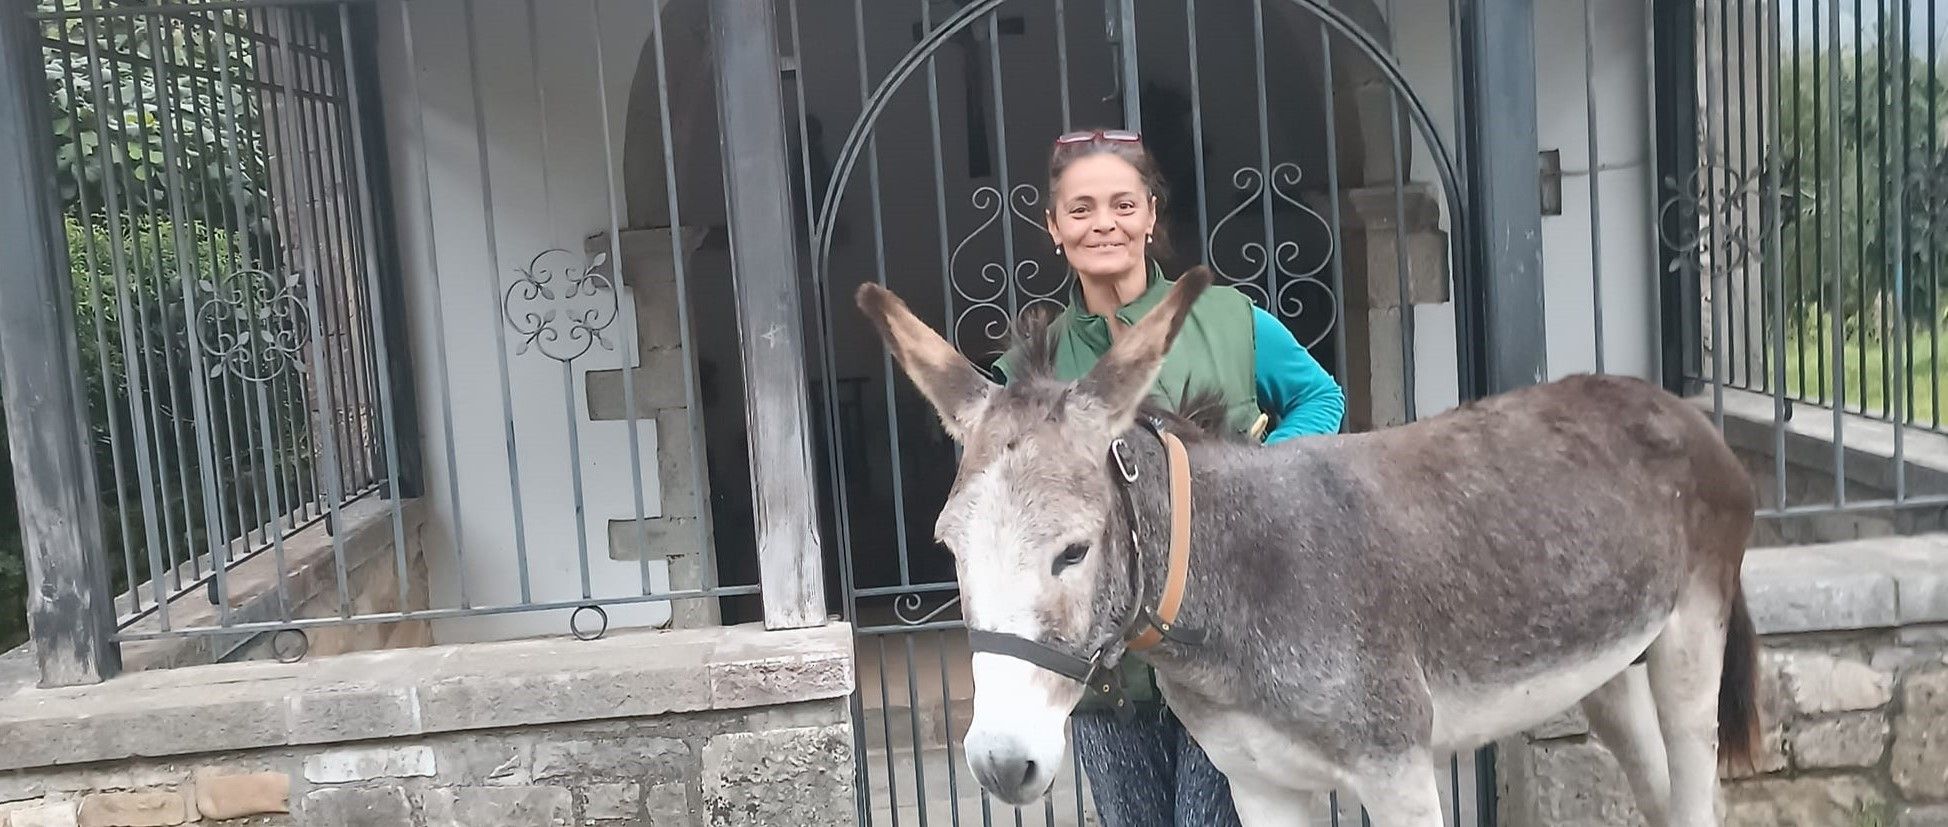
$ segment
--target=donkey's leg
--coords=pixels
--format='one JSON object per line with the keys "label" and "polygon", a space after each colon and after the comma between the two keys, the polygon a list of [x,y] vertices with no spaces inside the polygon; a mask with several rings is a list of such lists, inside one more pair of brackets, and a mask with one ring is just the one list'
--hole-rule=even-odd
{"label": "donkey's leg", "polygon": [[1350,785],[1369,814],[1374,827],[1444,827],[1438,776],[1430,753],[1423,749],[1416,749],[1402,755],[1363,767],[1353,777]]}
{"label": "donkey's leg", "polygon": [[1328,823],[1329,816],[1324,794],[1271,786],[1248,780],[1231,779],[1230,784],[1231,795],[1241,827],[1313,827]]}
{"label": "donkey's leg", "polygon": [[1729,609],[1725,596],[1718,594],[1714,584],[1695,581],[1687,586],[1669,623],[1650,648],[1648,665],[1650,684],[1668,754],[1671,794],[1668,823],[1674,827],[1705,827],[1718,824],[1716,809],[1718,786],[1718,699]]}
{"label": "donkey's leg", "polygon": [[1636,803],[1647,824],[1658,827],[1666,823],[1671,793],[1670,767],[1646,668],[1634,665],[1598,689],[1581,703],[1596,737],[1617,759],[1631,787]]}

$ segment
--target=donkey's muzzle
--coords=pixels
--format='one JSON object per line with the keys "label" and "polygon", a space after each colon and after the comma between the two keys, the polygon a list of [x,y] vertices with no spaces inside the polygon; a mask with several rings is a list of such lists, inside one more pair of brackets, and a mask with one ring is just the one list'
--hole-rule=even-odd
{"label": "donkey's muzzle", "polygon": [[1002,736],[978,737],[971,732],[965,746],[970,767],[983,788],[1006,803],[1018,806],[1032,804],[1046,793],[1053,781],[1057,762],[1042,762],[1033,757],[1026,745],[1015,739]]}

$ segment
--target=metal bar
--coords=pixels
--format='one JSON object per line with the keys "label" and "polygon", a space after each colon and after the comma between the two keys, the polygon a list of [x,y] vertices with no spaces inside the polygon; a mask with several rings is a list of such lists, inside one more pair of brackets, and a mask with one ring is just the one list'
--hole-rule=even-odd
{"label": "metal bar", "polygon": [[1536,161],[1536,70],[1532,0],[1483,0],[1467,8],[1462,20],[1466,31],[1464,72],[1475,115],[1469,119],[1468,198],[1477,238],[1485,241],[1476,252],[1485,298],[1487,378],[1491,390],[1498,391],[1540,382],[1546,373],[1539,192],[1539,170]]}
{"label": "metal bar", "polygon": [[446,352],[447,332],[444,310],[444,288],[433,203],[429,148],[426,138],[425,104],[420,87],[415,38],[412,25],[414,3],[399,3],[400,35],[403,62],[407,67],[408,105],[414,119],[414,133],[417,137],[416,157],[421,191],[420,218],[425,231],[426,259],[423,265],[430,274],[434,297],[430,302],[433,315],[433,337],[438,346],[430,348],[435,358],[434,372],[438,377],[439,407],[445,460],[448,504],[455,515],[451,522],[460,607],[464,611],[472,607],[467,586],[465,519],[458,518],[461,506],[451,386],[452,380]]}
{"label": "metal bar", "polygon": [[[1014,195],[1010,182],[1011,169],[1008,150],[1005,90],[999,48],[998,15],[991,14],[987,17],[990,79],[994,90],[995,144],[997,152],[996,176],[999,185],[1000,213],[1004,255],[1007,303],[1011,320],[1020,313],[1019,288],[1016,278],[1018,263],[1012,216]],[[869,178],[877,167],[869,154]],[[876,139],[868,137],[868,149],[875,145]],[[900,487],[896,484],[896,495]]]}
{"label": "metal bar", "polygon": [[[1060,95],[1062,129],[1066,130],[1074,128],[1071,100],[1068,41],[1065,6],[1065,0],[1054,0],[1053,12],[1055,19],[1055,34],[1057,49],[1058,77],[1058,87]],[[930,85],[932,81],[932,56],[929,55]],[[929,9],[924,16],[930,20],[931,14]],[[937,111],[933,111],[933,117],[937,120]],[[956,822],[959,817],[956,811]]]}
{"label": "metal bar", "polygon": [[[1277,313],[1274,298],[1276,294],[1275,283],[1278,276],[1276,228],[1272,209],[1275,185],[1270,150],[1270,119],[1267,83],[1264,29],[1264,0],[1252,0],[1253,46],[1253,64],[1255,72],[1254,100],[1256,105],[1260,194],[1258,198],[1263,229],[1262,265],[1265,277],[1264,294],[1267,311]],[[1250,246],[1246,245],[1244,249],[1248,260]]]}
{"label": "metal bar", "polygon": [[[919,700],[914,662],[915,658],[914,635],[904,636],[909,721],[909,733],[913,750],[915,797],[920,827],[928,825],[924,754],[921,738],[921,726],[918,712]],[[884,667],[882,662],[882,679]],[[890,732],[890,726],[885,728]]]}
{"label": "metal bar", "polygon": [[[1868,290],[1867,213],[1868,198],[1866,180],[1866,113],[1861,108],[1867,104],[1865,91],[1866,55],[1865,31],[1867,27],[1863,13],[1863,0],[1854,0],[1854,52],[1853,91],[1856,113],[1854,120],[1854,187],[1857,206],[1854,217],[1855,267],[1861,318],[1855,348],[1859,372],[1860,414],[1869,415],[1868,339],[1865,328],[1866,305],[1870,295]],[[1836,407],[1846,407],[1846,395],[1842,392]],[[1836,328],[1836,335],[1845,341],[1844,328]]]}
{"label": "metal bar", "polygon": [[0,250],[0,286],[9,298],[0,304],[0,370],[25,564],[32,578],[26,590],[28,624],[43,687],[95,684],[114,676],[121,668],[119,647],[114,643],[115,613],[101,544],[98,487],[86,429],[88,410],[72,316],[72,287],[62,214],[49,171],[55,168],[44,74],[36,28],[15,6],[0,7],[0,148]]}
{"label": "metal bar", "polygon": [[[1396,298],[1401,352],[1402,410],[1405,421],[1417,421],[1417,361],[1414,314],[1411,290],[1411,265],[1407,250],[1409,239],[1404,201],[1406,184],[1407,154],[1402,142],[1397,95],[1389,94],[1388,107],[1391,149],[1395,173],[1393,185]],[[1522,346],[1535,349],[1535,382],[1542,379],[1545,342],[1542,336],[1542,320],[1534,321],[1536,338]],[[1536,303],[1540,304],[1540,235],[1532,238],[1537,270],[1530,285],[1536,290]],[[1536,205],[1534,220],[1539,231],[1539,200],[1531,198]],[[1533,105],[1529,111],[1533,119]]]}
{"label": "metal bar", "polygon": [[[185,462],[171,462],[168,453],[182,442],[180,423],[175,415],[181,408],[177,387],[174,349],[164,340],[162,350],[162,379],[157,379],[153,348],[144,346],[137,355],[154,397],[147,400],[143,410],[151,419],[153,431],[162,436],[153,443],[154,451],[148,458],[158,466],[166,557],[167,571],[150,573],[152,577],[171,576],[176,589],[181,589],[181,561],[176,540],[183,540],[183,553],[194,556],[193,519],[189,511]],[[137,268],[136,320],[146,335],[152,332],[160,337],[170,326],[166,307],[152,311],[151,291],[159,305],[165,277],[164,252],[153,181],[163,175],[145,149],[149,146],[149,101],[142,97],[141,70],[136,63],[137,51],[132,45],[127,54],[116,55],[124,60],[124,69],[136,77],[130,88],[138,97],[132,101],[123,98],[121,84],[115,86],[114,97],[121,112],[137,109],[136,138],[145,151],[139,163],[145,174],[137,176],[143,214],[142,231],[135,234]],[[177,483],[175,491],[181,493],[183,532],[178,534],[176,523],[177,493],[171,493],[171,479]],[[143,261],[142,236],[145,231],[152,262]],[[138,34],[135,21],[130,21],[129,42],[133,43]],[[153,264],[147,279],[143,279],[140,264]],[[162,317],[159,323],[151,312]],[[165,469],[174,468],[173,476]]]}
{"label": "metal bar", "polygon": [[[1731,348],[1725,333],[1734,326],[1732,314],[1736,304],[1730,295],[1731,267],[1735,265],[1731,253],[1730,228],[1716,218],[1726,211],[1718,202],[1721,190],[1709,174],[1713,168],[1724,170],[1727,182],[1736,180],[1738,170],[1731,168],[1729,153],[1729,92],[1727,85],[1726,0],[1719,0],[1717,17],[1719,38],[1715,70],[1717,86],[1708,81],[1704,86],[1705,102],[1706,156],[1700,170],[1700,183],[1706,197],[1705,215],[1709,216],[1711,261],[1707,272],[1701,275],[1711,281],[1710,323],[1712,335],[1710,383],[1714,401],[1713,410],[1715,424],[1722,431],[1724,427],[1723,395],[1727,380]],[[1709,52],[1713,17],[1708,10],[1704,22],[1704,48]],[[1728,200],[1737,194],[1725,191],[1724,197]],[[1707,53],[1706,66],[1714,66]]]}
{"label": "metal bar", "polygon": [[[1791,120],[1795,145],[1803,143],[1801,92],[1804,88],[1800,41],[1803,3],[1793,2],[1792,10],[1793,93],[1790,98],[1792,105]],[[1803,266],[1805,261],[1806,235],[1797,219],[1804,212],[1798,208],[1795,197],[1795,227],[1792,274],[1792,298],[1791,309],[1793,325],[1800,325],[1806,316],[1805,281]],[[1797,353],[1797,388],[1793,395],[1798,399],[1804,399],[1807,385],[1806,362],[1803,335],[1794,337],[1794,348]],[[1779,147],[1783,154],[1784,143]],[[1795,187],[1799,181],[1795,175]]]}
{"label": "metal bar", "polygon": [[[1907,338],[1907,319],[1905,311],[1906,273],[1906,165],[1911,99],[1899,101],[1897,113],[1900,135],[1896,143],[1900,156],[1897,172],[1882,177],[1883,229],[1892,222],[1891,266],[1884,279],[1891,278],[1894,310],[1890,322],[1892,336],[1883,336],[1884,354],[1890,351],[1895,370],[1887,383],[1891,390],[1889,404],[1894,432],[1895,501],[1904,501],[1907,496],[1905,429],[1909,418],[1907,400],[1912,373]],[[1893,32],[1899,51],[1902,90],[1909,89],[1908,73],[1909,53],[1907,26],[1909,15],[1903,0],[1900,23]],[[1882,98],[1881,112],[1888,112],[1885,102],[1887,75],[1885,62],[1887,30],[1883,29],[1881,70],[1878,84]],[[1877,131],[1883,170],[1886,166],[1885,123]],[[1891,176],[1893,190],[1892,198],[1885,197],[1885,184]],[[1887,3],[1880,3],[1881,19],[1886,17]]]}
{"label": "metal bar", "polygon": [[[136,406],[147,407],[145,389],[149,384],[143,371],[129,359],[140,351],[131,327],[134,320],[128,297],[127,259],[131,252],[124,249],[125,230],[121,204],[119,170],[112,151],[100,153],[104,203],[109,226],[109,256],[115,280],[117,324],[124,361],[124,383],[135,440],[135,453],[149,566],[148,577],[152,603],[158,607],[158,622],[165,631],[169,628],[167,600],[162,591],[163,571],[153,467],[150,460],[152,423]],[[84,21],[84,36],[87,41],[92,96],[96,113],[96,128],[102,146],[122,137],[108,126],[107,113],[111,111],[104,97],[105,80],[95,23],[91,20]],[[17,141],[8,144],[32,152],[30,144]],[[139,591],[141,583],[132,578],[127,588]],[[83,9],[89,6],[93,0],[81,0]],[[16,123],[33,123],[23,117]],[[15,417],[9,421],[24,421],[24,417]]]}
{"label": "metal bar", "polygon": [[[1698,326],[1693,324],[1693,306],[1682,270],[1692,255],[1681,242],[1696,235],[1695,225],[1686,227],[1682,210],[1665,208],[1672,199],[1679,199],[1698,167],[1698,116],[1696,111],[1697,57],[1697,0],[1652,0],[1652,47],[1650,100],[1654,101],[1653,147],[1656,158],[1652,203],[1657,205],[1654,252],[1660,274],[1657,305],[1661,337],[1659,372],[1665,389],[1687,396],[1691,382],[1687,367],[1698,345]],[[1665,195],[1654,181],[1671,181],[1678,190]]]}
{"label": "metal bar", "polygon": [[488,318],[495,319],[496,362],[501,388],[501,401],[514,530],[521,599],[524,604],[532,601],[524,507],[521,491],[517,436],[512,405],[504,324],[500,324],[501,313],[501,269],[493,195],[491,162],[486,126],[486,110],[480,75],[478,42],[480,35],[474,13],[474,0],[464,0],[463,7],[467,35],[466,42],[469,84],[474,116],[478,170],[482,192],[483,224],[486,251],[493,271]]}
{"label": "metal bar", "polygon": [[[354,488],[377,477],[370,451],[362,450],[364,440],[355,418],[372,397],[372,384],[365,369],[368,361],[359,355],[369,352],[351,315],[351,305],[364,306],[348,269],[361,246],[350,230],[344,193],[347,180],[342,161],[346,135],[342,123],[332,116],[334,97],[297,98],[308,114],[307,138],[313,140],[321,179],[325,182],[324,217],[320,219],[322,242],[332,248],[331,265],[318,274],[333,298],[328,308],[339,342],[325,350],[325,367],[332,375],[337,406],[327,406],[331,427],[337,431],[341,487]],[[329,56],[309,56],[299,64],[306,70],[302,92],[315,84],[322,93],[332,77],[328,67]],[[323,35],[307,24],[306,30],[315,36]],[[330,150],[319,146],[329,137]]]}
{"label": "metal bar", "polygon": [[[885,755],[889,813],[893,827],[898,827],[900,806],[897,779],[894,764],[895,751],[891,729],[889,690],[886,675],[887,668],[885,638],[880,636],[876,640],[878,656],[876,669],[881,703],[882,735],[885,745]],[[916,773],[920,771],[918,765],[920,757],[916,752]],[[920,800],[920,809],[924,810],[925,801]]]}
{"label": "metal bar", "polygon": [[[1125,129],[1142,130],[1141,87],[1141,77],[1137,37],[1137,28],[1135,0],[1108,0],[1118,5],[1113,24],[1118,27],[1116,39],[1119,49],[1119,69],[1122,82],[1122,105]],[[999,85],[997,81],[997,106],[999,93]]]}
{"label": "metal bar", "polygon": [[28,15],[31,19],[46,20],[63,20],[161,15],[186,15],[217,10],[239,10],[272,9],[318,5],[336,5],[350,3],[368,3],[377,4],[377,0],[201,0],[193,3],[154,4],[142,6],[121,6],[90,10],[86,8],[76,11],[33,12]]}
{"label": "metal bar", "polygon": [[[168,197],[176,255],[177,280],[182,297],[182,319],[189,364],[200,368],[199,339],[194,328],[191,310],[195,305],[193,268],[198,260],[196,241],[185,232],[190,219],[183,209],[184,187],[181,179],[182,153],[177,141],[176,113],[168,92],[173,84],[158,58],[154,67],[154,87],[158,96],[158,129],[162,139],[167,176]],[[189,377],[196,440],[197,470],[203,494],[202,504],[205,539],[213,565],[216,558],[215,546],[228,540],[222,536],[215,476],[216,467],[215,444],[210,432],[210,404],[203,370],[193,369],[172,375]],[[151,21],[148,32],[153,57],[163,53],[163,39],[157,29],[163,20]],[[192,579],[201,576],[196,547],[191,545],[185,549],[191,559]],[[219,604],[219,616],[228,617],[228,604]],[[185,491],[185,511],[190,506]]]}
{"label": "metal bar", "polygon": [[[1785,295],[1782,242],[1784,219],[1781,207],[1780,161],[1775,157],[1765,164],[1767,172],[1768,213],[1771,223],[1767,238],[1767,259],[1761,280],[1762,284],[1769,284],[1774,321],[1771,334],[1775,354],[1768,367],[1772,373],[1774,488],[1774,506],[1782,508],[1788,505],[1786,458],[1786,334],[1789,324]],[[1771,113],[1769,138],[1773,153],[1783,154],[1784,144],[1780,132],[1783,110],[1780,103],[1779,82],[1780,16],[1776,1],[1766,18],[1771,26],[1767,38],[1770,70],[1764,76],[1769,106],[1761,109],[1761,131],[1765,132],[1767,121],[1763,113]]]}
{"label": "metal bar", "polygon": [[1599,116],[1595,84],[1595,0],[1583,0],[1584,54],[1588,183],[1590,200],[1592,327],[1595,372],[1603,373],[1605,369],[1605,353],[1604,316],[1602,304],[1602,267],[1603,263],[1600,182],[1602,166],[1599,142]]}
{"label": "metal bar", "polygon": [[[1813,235],[1814,255],[1815,307],[1814,326],[1815,334],[1814,351],[1816,366],[1817,392],[1814,399],[1820,402],[1830,402],[1828,380],[1829,338],[1834,334],[1817,314],[1827,312],[1828,296],[1825,263],[1826,232],[1815,231]],[[1812,117],[1815,176],[1818,181],[1817,195],[1814,202],[1816,231],[1827,226],[1827,203],[1839,197],[1825,177],[1828,144],[1825,138],[1827,118]],[[1822,64],[1822,58],[1829,62],[1838,57],[1821,48],[1822,13],[1828,5],[1816,1],[1806,4],[1811,6],[1813,31],[1812,66],[1813,109],[1816,115],[1822,113],[1829,95]],[[1832,41],[1838,43],[1837,20],[1833,20]]]}
{"label": "metal bar", "polygon": [[[1202,262],[1208,265],[1214,261],[1214,257],[1208,211],[1208,188],[1204,161],[1205,155],[1205,136],[1196,12],[1196,0],[1185,0],[1185,35],[1188,53],[1188,66],[1193,148],[1196,204],[1199,232],[1199,246],[1202,251]],[[1326,58],[1325,62],[1330,75],[1330,59]],[[1326,37],[1322,26],[1322,40]],[[1337,189],[1333,196],[1337,200]]]}
{"label": "metal bar", "polygon": [[[960,816],[956,762],[953,758],[954,728],[953,717],[953,704],[950,693],[949,666],[946,654],[949,632],[941,631],[936,638],[937,644],[935,648],[939,660],[942,709],[943,742],[946,746],[947,759],[946,763],[952,827],[960,827]],[[1077,783],[1075,787],[1079,795],[1083,784]],[[1078,797],[1078,814],[1081,814],[1081,802]]]}
{"label": "metal bar", "polygon": [[[601,0],[590,0],[590,33],[596,78],[595,90],[603,139],[604,168],[610,172],[604,176],[609,236],[609,259],[617,296],[629,294],[620,243],[621,221],[620,193],[616,185],[616,155],[613,143],[601,19]],[[640,551],[637,556],[640,589],[645,593],[652,591],[649,568],[650,544],[646,520],[646,499],[642,473],[641,442],[638,426],[640,415],[634,384],[633,354],[640,352],[640,332],[632,312],[628,353],[633,355],[624,360],[622,371],[631,473],[634,520]],[[681,225],[673,219],[671,223],[673,258],[681,259]],[[658,60],[659,100],[666,98],[667,87]],[[676,186],[676,177],[666,174],[667,188],[673,191]],[[669,135],[665,131],[663,143],[666,156],[670,153]],[[659,8],[655,30],[659,35],[662,27]],[[686,348],[686,366],[695,359]],[[694,421],[700,414],[692,409],[690,417]]]}
{"label": "metal bar", "polygon": [[[909,543],[905,499],[904,469],[899,448],[901,444],[896,391],[895,371],[890,349],[880,348],[881,371],[888,378],[883,384],[889,452],[892,459],[889,470],[893,497],[893,522],[901,583],[911,582]],[[885,249],[885,229],[879,194],[881,190],[876,136],[868,139],[867,150],[869,202],[872,219],[875,278],[880,287],[888,286]],[[853,19],[855,35],[863,48],[856,50],[857,87],[862,105],[870,95],[863,0],[853,0]],[[1005,121],[998,121],[997,141],[1002,148],[1002,181],[1006,180]],[[998,68],[998,31],[994,30],[995,19],[990,17],[990,48]],[[997,72],[996,102],[999,109],[1001,97]]]}
{"label": "metal bar", "polygon": [[[227,202],[207,173],[201,176],[202,206],[213,253],[207,275],[210,285],[221,285],[235,265],[238,239],[218,230],[230,228],[232,221]],[[227,373],[215,377],[221,386],[224,441],[229,461],[227,479],[232,485],[245,478],[236,433],[236,402]],[[212,111],[216,105],[215,73],[204,71],[200,75],[183,73],[191,102],[190,113],[196,126],[215,134],[219,128],[213,123],[215,113],[205,109],[203,97],[207,92]],[[187,25],[188,19],[175,18],[185,31],[185,39],[193,53],[201,46],[207,70],[208,53],[214,49],[228,47],[207,28]],[[231,504],[235,506],[236,523],[234,531],[226,524],[218,528],[220,542],[228,542],[248,529],[248,519],[244,509],[243,497],[232,492]],[[209,157],[209,143],[204,141],[197,149],[199,166],[207,170],[217,159]],[[207,383],[209,379],[199,361],[196,372],[197,381]],[[219,507],[226,502],[223,489],[224,478],[218,478]],[[199,76],[205,80],[203,87],[196,86]],[[211,563],[214,568],[221,558],[213,557]]]}
{"label": "metal bar", "polygon": [[[1833,356],[1832,376],[1834,391],[1831,402],[1834,437],[1832,441],[1835,505],[1845,505],[1846,499],[1844,428],[1846,391],[1845,363],[1844,299],[1841,294],[1843,274],[1843,249],[1836,249],[1832,268],[1823,268],[1833,273],[1830,307]],[[1828,0],[1832,23],[1828,42],[1831,54],[1828,64],[1831,116],[1836,123],[1840,120],[1841,73],[1840,68],[1841,40],[1839,23],[1840,0]],[[1831,188],[1837,197],[1843,186],[1842,175],[1841,130],[1837,127],[1831,130],[1829,147],[1832,157]],[[1837,248],[1843,243],[1842,210],[1833,210],[1831,231]]]}
{"label": "metal bar", "polygon": [[355,615],[347,618],[324,617],[238,623],[227,626],[185,627],[166,632],[120,632],[115,637],[115,641],[124,642],[218,635],[227,636],[297,629],[323,628],[406,621],[424,621],[579,609],[590,606],[634,605],[692,599],[708,599],[759,594],[758,585],[704,590],[687,590],[602,598],[531,602],[458,608],[435,609]]}
{"label": "metal bar", "polygon": [[[221,82],[223,127],[222,134],[226,169],[231,172],[229,197],[234,207],[235,227],[243,247],[243,257],[239,270],[269,267],[259,255],[254,238],[255,228],[249,220],[242,180],[257,178],[247,175],[238,148],[237,109],[241,102],[234,94],[230,61],[230,39],[227,35],[227,16],[219,13],[216,25],[217,52]],[[265,482],[251,497],[255,522],[239,527],[240,538],[248,545],[251,530],[266,525],[272,518],[273,471],[266,459],[270,454],[270,447],[261,441],[264,430],[250,428],[251,400],[247,395],[243,400],[241,418],[245,433],[246,448],[262,462]],[[219,547],[220,557],[211,564],[216,574],[217,601],[227,603],[229,594],[225,573],[228,563],[228,544]],[[262,386],[252,382],[251,387],[259,404],[263,402]],[[226,389],[232,380],[242,379],[226,369],[223,373]],[[240,476],[239,483],[246,482],[248,478]],[[228,324],[221,317],[218,324]]]}
{"label": "metal bar", "polygon": [[[933,180],[935,192],[935,212],[943,306],[942,328],[948,341],[958,349],[959,341],[954,308],[955,299],[945,177],[943,140],[939,112],[940,103],[937,64],[934,54],[928,54],[926,68],[926,81]],[[1058,72],[1061,80],[1063,109],[1063,129],[1069,129],[1071,118],[1068,96],[1067,44],[1058,0],[1057,10]],[[918,0],[923,30],[932,29],[932,3],[927,0]],[[911,580],[903,571],[902,584]],[[1053,195],[1051,191],[1047,196],[1051,209]],[[794,44],[796,44],[796,21],[794,15]],[[883,367],[889,377],[892,372]],[[801,91],[801,112],[803,104]]]}
{"label": "metal bar", "polygon": [[789,205],[789,174],[772,0],[721,0],[710,5],[713,66],[720,97],[719,109],[734,279],[743,364],[757,538],[767,629],[821,625],[825,617],[824,583],[813,493],[815,485],[799,306],[795,233]]}
{"label": "metal bar", "polygon": [[[1930,363],[1934,367],[1930,371],[1931,427],[1939,429],[1941,425],[1940,369],[1939,365],[1940,298],[1939,255],[1933,252],[1936,248],[1937,232],[1941,224],[1937,217],[1931,215],[1927,227],[1927,243],[1923,249],[1929,251],[1929,274],[1928,278],[1930,321],[1928,326]],[[1926,123],[1937,124],[1942,123],[1939,109],[1942,72],[1938,61],[1941,38],[1937,15],[1941,8],[1941,3],[1929,3],[1926,21],[1927,41],[1926,61],[1928,113]],[[1941,137],[1938,130],[1927,130],[1926,158],[1936,159],[1938,143]],[[1948,185],[1939,175],[1935,175],[1929,194],[1939,202],[1942,197],[1942,189]]]}
{"label": "metal bar", "polygon": [[[131,611],[140,611],[141,604],[130,523],[124,459],[124,444],[115,387],[110,377],[109,362],[104,357],[98,366],[104,403],[102,412],[110,437],[111,464],[126,580],[131,601]],[[93,317],[93,330],[96,353],[103,356],[109,353],[106,335],[99,265],[94,252],[97,237],[84,166],[84,153],[77,151],[74,155],[72,172],[77,194],[77,219],[85,239],[81,250],[88,281],[87,303]],[[71,105],[78,101],[75,83],[76,74],[72,53],[64,50],[62,54],[64,90]],[[80,118],[69,118],[68,140],[77,147],[81,146]],[[95,131],[98,147],[105,143],[105,136]]]}
{"label": "metal bar", "polygon": [[[691,464],[697,477],[692,493],[700,546],[703,550],[702,583],[707,588],[717,587],[720,577],[714,542],[714,515],[707,497],[708,482],[705,449],[706,441],[695,345],[687,259],[677,244],[672,243],[672,268],[677,297],[677,316],[680,344],[687,358],[680,360],[689,415]],[[652,45],[656,54],[659,82],[659,124],[664,137],[663,146],[665,178],[669,183],[666,194],[672,227],[683,227],[673,135],[674,131],[667,90],[668,75],[663,26],[660,20],[652,32]]]}
{"label": "metal bar", "polygon": [[[402,500],[419,495],[419,464],[421,457],[417,439],[401,439],[417,428],[400,429],[399,420],[417,423],[417,408],[413,401],[412,367],[407,349],[394,350],[390,343],[405,336],[405,323],[398,315],[405,305],[403,290],[398,279],[390,280],[390,290],[378,280],[381,269],[379,215],[382,206],[374,194],[374,181],[382,179],[382,170],[376,169],[383,159],[368,146],[373,136],[365,127],[350,131],[356,199],[352,203],[359,218],[365,269],[366,296],[374,347],[382,438],[384,442],[393,535],[394,560],[400,605],[406,605],[411,578],[407,562]],[[362,92],[367,82],[360,77],[370,70],[352,44],[373,41],[374,37],[353,37],[350,5],[339,6],[339,33],[344,51],[343,82],[348,113],[362,125],[369,110]]]}
{"label": "metal bar", "polygon": [[1326,142],[1327,187],[1331,224],[1329,231],[1334,242],[1330,261],[1332,276],[1331,295],[1335,304],[1334,344],[1334,377],[1343,383],[1349,380],[1349,356],[1347,346],[1347,325],[1343,317],[1347,302],[1345,293],[1342,201],[1340,188],[1335,78],[1333,68],[1333,54],[1331,33],[1322,26],[1319,30],[1320,60],[1322,71],[1322,101]]}

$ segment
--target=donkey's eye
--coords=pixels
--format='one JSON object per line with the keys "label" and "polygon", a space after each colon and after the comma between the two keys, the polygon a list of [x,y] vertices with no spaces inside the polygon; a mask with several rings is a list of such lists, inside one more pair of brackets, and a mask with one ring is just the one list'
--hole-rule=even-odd
{"label": "donkey's eye", "polygon": [[1067,568],[1082,562],[1088,551],[1088,544],[1077,543],[1070,545],[1061,552],[1054,561],[1052,568],[1052,574],[1059,575]]}

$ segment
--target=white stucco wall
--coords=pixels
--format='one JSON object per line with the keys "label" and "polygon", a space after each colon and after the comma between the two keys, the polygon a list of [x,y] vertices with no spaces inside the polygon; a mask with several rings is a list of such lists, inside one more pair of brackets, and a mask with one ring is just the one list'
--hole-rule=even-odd
{"label": "white stucco wall", "polygon": [[[617,321],[607,329],[616,350],[591,349],[573,362],[565,389],[562,364],[533,349],[516,355],[521,338],[502,316],[502,299],[520,269],[549,247],[581,253],[585,237],[610,229],[609,180],[619,181],[628,86],[650,29],[652,4],[604,3],[598,28],[587,3],[543,4],[530,30],[525,3],[501,1],[475,3],[482,113],[473,104],[465,20],[457,0],[412,0],[414,65],[407,66],[398,5],[383,3],[381,56],[388,134],[420,399],[428,497],[435,503],[430,529],[433,606],[459,607],[461,580],[474,607],[521,603],[517,542],[524,533],[532,602],[574,601],[582,597],[576,523],[585,529],[592,590],[596,597],[637,595],[644,589],[637,562],[609,560],[607,522],[636,517],[635,492],[640,483],[647,517],[661,512],[654,421],[637,421],[639,464],[630,465],[629,422],[588,420],[585,372],[617,368],[633,349],[629,298],[619,296]],[[562,632],[569,616],[563,611],[470,618],[439,623],[435,634],[441,642]],[[612,627],[663,622],[667,604],[610,607]],[[488,147],[488,173],[482,174],[475,130],[484,116]],[[653,562],[651,588],[668,588],[663,563]],[[601,91],[606,96],[612,153],[605,151]],[[424,115],[424,135],[412,110],[415,78]],[[544,53],[538,97],[530,57]],[[446,443],[450,416],[454,458],[449,467]],[[496,352],[506,354],[506,384],[501,378]],[[598,55],[607,87],[597,83]],[[578,483],[585,512],[576,512]]]}
{"label": "white stucco wall", "polygon": [[[1653,378],[1657,337],[1655,310],[1656,265],[1652,231],[1648,80],[1648,4],[1634,0],[1594,0],[1594,41],[1585,38],[1583,2],[1536,3],[1538,151],[1560,150],[1562,167],[1562,214],[1542,218],[1548,377],[1595,370],[1597,350],[1592,262],[1599,242],[1604,371]],[[1454,150],[1454,54],[1447,0],[1394,0],[1388,5],[1397,20],[1396,47],[1401,67],[1430,110],[1437,130]],[[1417,398],[1422,417],[1456,403],[1453,304],[1417,307]],[[1596,175],[1601,225],[1592,232],[1587,77],[1593,77],[1599,156]],[[1416,142],[1414,180],[1433,182],[1438,180],[1425,142]],[[1586,44],[1593,61],[1585,72]]]}

